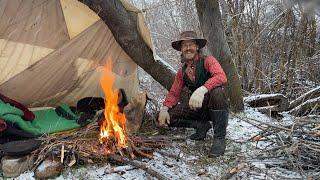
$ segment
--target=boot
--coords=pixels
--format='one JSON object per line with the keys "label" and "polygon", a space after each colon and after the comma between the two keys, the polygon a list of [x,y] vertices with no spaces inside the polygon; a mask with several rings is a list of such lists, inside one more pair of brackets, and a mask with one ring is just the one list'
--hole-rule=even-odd
{"label": "boot", "polygon": [[211,124],[207,121],[195,121],[197,122],[196,126],[195,130],[196,128],[196,133],[192,134],[189,138],[192,140],[200,141],[205,139],[206,137],[206,135],[208,131],[211,127]]}
{"label": "boot", "polygon": [[209,153],[209,157],[217,157],[224,154],[226,146],[225,135],[226,137],[226,129],[228,122],[228,111],[226,110],[214,110],[210,109],[209,113],[211,121],[215,122],[214,131],[214,137],[212,146]]}
{"label": "boot", "polygon": [[196,133],[192,134],[189,138],[192,140],[194,140],[198,141],[202,140],[206,137],[207,131],[211,128],[211,124],[207,121],[199,121],[183,119],[178,119],[177,121],[171,122],[170,127],[181,127],[192,128],[196,129]]}

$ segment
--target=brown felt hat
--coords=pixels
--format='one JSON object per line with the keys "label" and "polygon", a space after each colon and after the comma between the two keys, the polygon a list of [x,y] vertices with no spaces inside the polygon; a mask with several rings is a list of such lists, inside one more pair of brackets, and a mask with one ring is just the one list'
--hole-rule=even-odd
{"label": "brown felt hat", "polygon": [[206,39],[198,38],[197,34],[195,33],[197,32],[191,31],[185,31],[181,33],[180,36],[179,40],[172,42],[172,44],[171,44],[173,48],[179,51],[181,51],[181,42],[185,40],[194,40],[197,44],[199,47],[200,50],[202,48],[206,45],[207,41]]}

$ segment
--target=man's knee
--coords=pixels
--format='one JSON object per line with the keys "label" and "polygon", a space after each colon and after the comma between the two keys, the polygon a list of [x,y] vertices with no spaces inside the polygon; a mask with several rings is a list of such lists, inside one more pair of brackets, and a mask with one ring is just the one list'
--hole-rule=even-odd
{"label": "man's knee", "polygon": [[223,87],[216,87],[209,92],[210,96],[209,101],[209,108],[220,110],[218,109],[227,109],[228,107],[227,99],[225,93],[225,91]]}
{"label": "man's knee", "polygon": [[223,87],[217,87],[209,91],[211,97],[222,96],[224,95],[224,91],[225,91]]}

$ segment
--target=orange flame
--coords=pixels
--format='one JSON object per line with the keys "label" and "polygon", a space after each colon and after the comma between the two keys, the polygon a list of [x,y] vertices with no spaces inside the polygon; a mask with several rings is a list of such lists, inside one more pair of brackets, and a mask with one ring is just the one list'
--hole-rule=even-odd
{"label": "orange flame", "polygon": [[117,143],[117,147],[126,148],[127,146],[127,139],[126,135],[125,128],[126,119],[124,114],[120,112],[120,110],[118,106],[119,94],[118,90],[113,90],[112,86],[115,80],[115,76],[112,72],[112,61],[110,58],[102,69],[102,75],[100,81],[103,90],[105,95],[105,108],[104,112],[105,118],[102,123],[100,127],[100,136],[99,140],[101,144],[105,143],[109,144],[110,142]]}

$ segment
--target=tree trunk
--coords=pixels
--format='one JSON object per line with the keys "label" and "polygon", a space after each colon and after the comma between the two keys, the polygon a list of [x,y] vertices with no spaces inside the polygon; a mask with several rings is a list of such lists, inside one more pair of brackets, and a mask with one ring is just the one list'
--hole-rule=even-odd
{"label": "tree trunk", "polygon": [[231,53],[229,47],[227,43],[222,24],[221,19],[221,15],[220,13],[218,0],[195,0],[201,28],[205,37],[209,41],[208,46],[210,52],[218,59],[226,73],[228,78],[228,84],[227,88],[228,96],[230,99],[230,104],[233,111],[237,112],[242,111],[244,107],[242,95],[240,82],[237,71],[232,61]]}
{"label": "tree trunk", "polygon": [[137,15],[133,12],[128,12],[119,0],[78,0],[88,6],[91,9],[104,21],[111,31],[116,40],[119,44],[124,50],[133,60],[138,65],[142,68],[164,87],[169,90],[171,86],[175,76],[175,70],[169,66],[165,62],[159,61],[155,61],[154,59],[152,50],[149,48],[140,35],[137,28]]}
{"label": "tree trunk", "polygon": [[290,23],[292,19],[292,12],[291,8],[287,10],[284,15],[284,22],[285,20],[284,30],[281,42],[281,46],[280,47],[281,49],[280,54],[280,58],[279,67],[277,75],[278,75],[277,80],[276,91],[278,92],[282,90],[283,90],[283,83],[285,71],[285,64],[287,63],[286,58],[286,50],[288,38],[288,32],[290,27]]}

